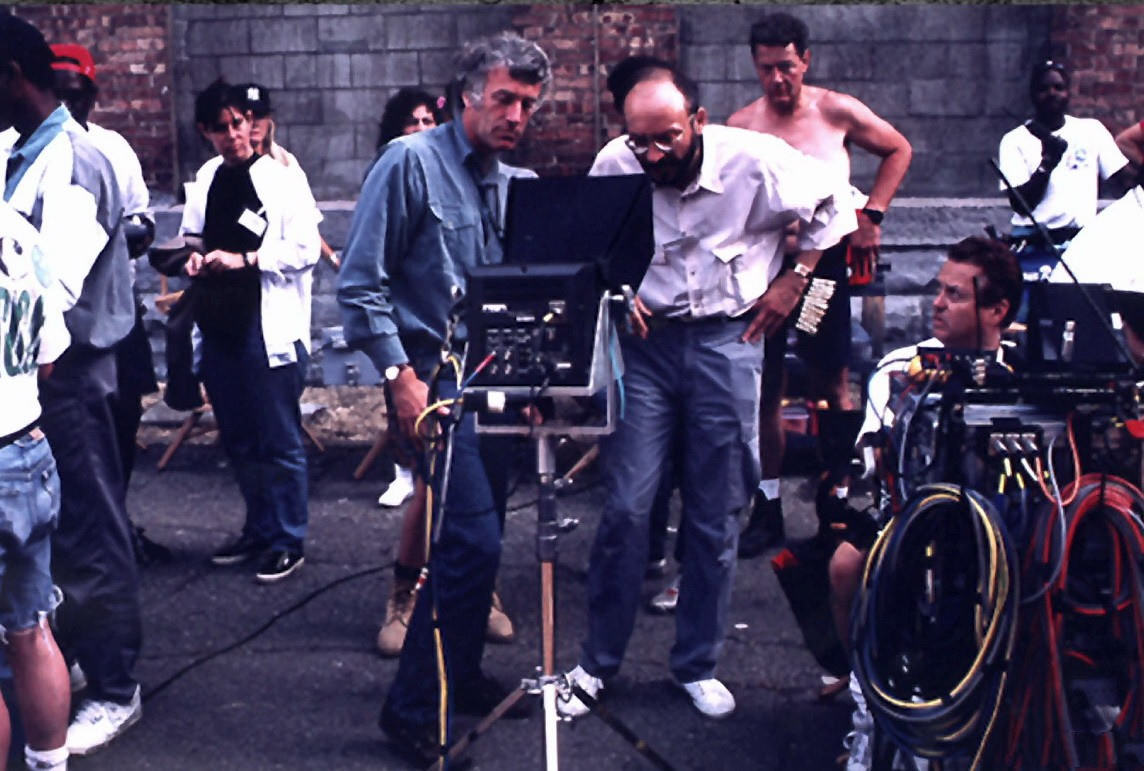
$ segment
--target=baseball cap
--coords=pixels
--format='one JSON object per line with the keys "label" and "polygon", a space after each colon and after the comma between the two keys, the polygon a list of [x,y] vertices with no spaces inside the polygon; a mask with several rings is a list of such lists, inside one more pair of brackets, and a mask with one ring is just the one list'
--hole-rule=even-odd
{"label": "baseball cap", "polygon": [[268,90],[264,86],[254,83],[248,83],[237,87],[245,103],[247,109],[258,119],[269,115],[272,111]]}
{"label": "baseball cap", "polygon": [[88,49],[81,45],[75,44],[52,44],[51,49],[55,59],[51,65],[54,70],[70,71],[79,73],[94,82],[96,78],[96,70],[93,59]]}

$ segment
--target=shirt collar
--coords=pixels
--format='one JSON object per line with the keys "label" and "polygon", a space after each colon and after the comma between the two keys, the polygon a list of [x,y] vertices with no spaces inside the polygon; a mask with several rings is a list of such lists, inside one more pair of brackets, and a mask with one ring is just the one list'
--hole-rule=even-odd
{"label": "shirt collar", "polygon": [[725,191],[720,171],[720,165],[714,155],[714,143],[703,139],[701,164],[698,176],[692,184],[688,186],[688,190],[702,188],[719,195]]}
{"label": "shirt collar", "polygon": [[9,164],[18,159],[20,164],[5,185],[5,199],[10,198],[24,173],[28,169],[43,150],[63,129],[64,124],[72,118],[65,106],[61,104],[21,143],[13,149],[9,157]]}

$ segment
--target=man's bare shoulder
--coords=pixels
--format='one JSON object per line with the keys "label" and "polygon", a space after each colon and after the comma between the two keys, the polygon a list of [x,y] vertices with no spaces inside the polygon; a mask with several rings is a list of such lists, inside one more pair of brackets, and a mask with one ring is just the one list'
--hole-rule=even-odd
{"label": "man's bare shoulder", "polygon": [[824,120],[838,126],[849,126],[861,121],[866,116],[874,115],[873,111],[860,100],[852,95],[841,92],[823,88],[816,88],[820,93],[817,101],[818,109]]}
{"label": "man's bare shoulder", "polygon": [[726,125],[737,128],[758,130],[757,126],[765,122],[766,104],[766,97],[760,97],[736,111],[728,119]]}

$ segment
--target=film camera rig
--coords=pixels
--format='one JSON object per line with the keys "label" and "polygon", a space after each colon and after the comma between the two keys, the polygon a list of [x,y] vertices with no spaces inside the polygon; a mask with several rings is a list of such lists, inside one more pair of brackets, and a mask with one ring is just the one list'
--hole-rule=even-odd
{"label": "film camera rig", "polygon": [[[651,183],[645,174],[608,177],[513,179],[509,187],[504,264],[472,267],[468,272],[467,308],[464,320],[467,333],[465,403],[476,405],[478,433],[524,436],[535,441],[538,484],[536,549],[540,581],[541,661],[535,677],[522,679],[521,686],[448,752],[454,758],[523,696],[540,694],[543,703],[545,768],[558,769],[556,700],[574,694],[592,706],[594,701],[557,672],[555,657],[555,569],[558,536],[565,527],[557,518],[555,458],[552,441],[555,436],[597,437],[613,431],[622,395],[622,367],[613,320],[626,318],[653,253]],[[603,402],[605,422],[545,420],[542,424],[521,415],[520,407],[536,407],[546,397],[571,397]],[[659,769],[672,767],[616,718],[601,711],[596,713]]]}
{"label": "film camera rig", "polygon": [[1039,767],[1110,767],[1144,761],[1144,718],[1134,704],[1144,689],[1137,663],[1144,648],[1144,627],[1139,622],[1144,604],[1144,496],[1124,478],[1138,478],[1142,377],[1107,321],[1114,304],[1106,287],[1033,285],[1029,334],[1006,367],[980,352],[922,348],[904,375],[916,392],[896,423],[887,451],[895,457],[897,509],[871,550],[853,626],[854,667],[884,742],[876,742],[874,769],[890,767],[893,746],[927,759],[972,758],[971,768],[1001,767],[1023,762]]}

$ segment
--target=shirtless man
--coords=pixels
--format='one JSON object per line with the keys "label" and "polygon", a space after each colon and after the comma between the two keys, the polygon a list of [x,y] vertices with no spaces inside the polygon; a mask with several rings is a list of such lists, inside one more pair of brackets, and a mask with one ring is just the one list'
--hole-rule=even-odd
{"label": "shirtless man", "polygon": [[[811,61],[806,23],[783,12],[766,15],[751,27],[750,44],[754,64],[765,94],[729,117],[728,125],[776,135],[803,152],[827,162],[845,180],[849,181],[851,143],[881,157],[874,184],[864,204],[856,191],[855,207],[859,209],[858,229],[845,240],[825,251],[815,267],[815,276],[835,281],[835,292],[814,336],[799,332],[800,352],[804,355],[811,375],[812,398],[826,400],[831,409],[850,409],[847,367],[850,343],[850,316],[846,252],[848,246],[854,258],[874,264],[880,243],[882,219],[909,166],[913,150],[902,134],[853,96],[802,83]],[[783,370],[787,327],[769,329],[760,416],[760,436],[762,479],[749,523],[740,536],[739,557],[753,557],[784,540],[779,480],[785,443],[781,422],[781,401],[786,382]],[[794,304],[784,310],[790,319],[798,318]]]}

